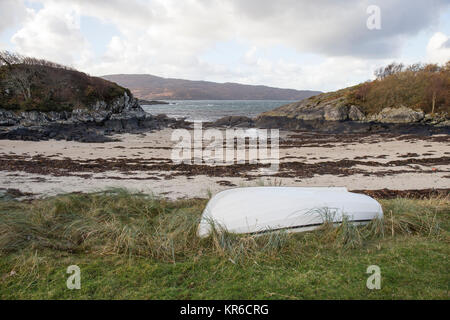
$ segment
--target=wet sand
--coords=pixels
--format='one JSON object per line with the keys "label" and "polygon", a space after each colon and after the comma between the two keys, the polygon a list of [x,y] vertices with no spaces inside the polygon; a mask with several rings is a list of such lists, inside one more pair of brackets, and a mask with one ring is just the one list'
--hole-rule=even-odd
{"label": "wet sand", "polygon": [[14,189],[37,196],[46,196],[69,192],[88,192],[114,187],[121,187],[171,198],[194,197],[206,197],[208,193],[214,193],[231,187],[242,186],[273,185],[296,186],[344,186],[351,190],[375,190],[382,189],[401,190],[442,188],[450,189],[450,139],[449,135],[419,136],[386,134],[380,135],[355,134],[333,135],[288,131],[280,131],[280,168],[275,174],[265,173],[266,164],[241,164],[212,166],[204,164],[200,165],[176,164],[171,161],[171,152],[174,144],[171,140],[172,128],[143,134],[127,134],[113,136],[121,141],[101,143],[84,143],[69,141],[22,141],[0,140],[0,189]]}

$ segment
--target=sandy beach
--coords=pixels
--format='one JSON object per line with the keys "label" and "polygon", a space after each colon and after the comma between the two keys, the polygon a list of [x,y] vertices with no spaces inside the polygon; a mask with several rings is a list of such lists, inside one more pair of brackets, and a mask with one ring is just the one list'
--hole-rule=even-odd
{"label": "sandy beach", "polygon": [[399,190],[441,188],[450,188],[450,138],[444,135],[427,136],[389,135],[331,135],[289,131],[280,131],[280,170],[273,174],[265,174],[261,165],[240,164],[221,166],[174,164],[170,158],[174,144],[171,140],[172,128],[142,134],[126,134],[113,136],[121,141],[102,143],[86,143],[52,140],[39,142],[0,140],[0,190],[14,189],[34,197],[47,196],[70,192],[87,192],[109,188],[121,187],[174,199],[188,197],[203,197],[231,187],[266,185],[301,186],[344,186],[351,190],[373,190],[384,189]]}

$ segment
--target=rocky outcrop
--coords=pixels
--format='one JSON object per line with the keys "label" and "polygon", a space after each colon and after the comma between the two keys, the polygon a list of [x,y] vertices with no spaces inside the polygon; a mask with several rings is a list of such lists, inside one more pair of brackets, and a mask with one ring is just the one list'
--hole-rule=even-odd
{"label": "rocky outcrop", "polygon": [[323,119],[329,121],[344,121],[348,119],[348,117],[349,107],[345,105],[338,105],[336,106],[331,104],[328,104],[323,108],[324,112]]}
{"label": "rocky outcrop", "polygon": [[406,127],[409,125],[414,125],[413,131],[417,130],[418,126],[433,126],[445,128],[448,127],[448,113],[442,113],[431,115],[427,115],[422,111],[402,106],[386,108],[375,114],[366,114],[363,107],[350,103],[345,94],[341,92],[333,92],[320,95],[298,102],[282,106],[276,109],[261,114],[256,120],[256,126],[261,127],[275,127],[289,129],[300,129],[318,131],[340,132],[348,130],[353,130],[365,132],[381,132],[384,130],[387,132],[393,128],[407,132]]}
{"label": "rocky outcrop", "polygon": [[110,102],[98,101],[87,109],[75,109],[71,112],[46,112],[32,111],[17,113],[0,109],[0,139],[41,140],[54,139],[75,140],[85,142],[102,142],[112,140],[106,136],[114,133],[133,132],[144,130],[160,129],[166,127],[186,127],[190,125],[182,120],[171,119],[166,116],[153,116],[143,111],[137,100],[125,93],[121,97]]}
{"label": "rocky outcrop", "polygon": [[320,132],[330,134],[343,134],[366,133],[376,134],[381,133],[410,134],[426,135],[439,134],[450,134],[450,126],[431,125],[424,123],[384,123],[360,121],[338,121],[316,120],[304,120],[292,118],[276,116],[266,116],[255,119],[255,127],[271,129],[272,128],[288,130],[298,130],[312,132]]}
{"label": "rocky outcrop", "polygon": [[371,120],[382,123],[416,123],[421,121],[424,119],[425,115],[423,111],[416,111],[410,108],[403,106],[395,108],[384,108],[381,112],[370,117]]}
{"label": "rocky outcrop", "polygon": [[352,121],[364,121],[366,118],[365,114],[361,111],[359,107],[354,105],[351,105],[348,111],[348,119]]}
{"label": "rocky outcrop", "polygon": [[243,116],[227,116],[222,118],[221,118],[210,124],[210,126],[215,127],[236,127],[249,128],[254,127],[254,122],[251,118]]}
{"label": "rocky outcrop", "polygon": [[365,121],[366,117],[359,106],[348,104],[344,97],[339,97],[335,98],[326,94],[322,94],[322,99],[313,98],[283,106],[271,111],[262,114],[261,116],[282,116],[299,120],[310,121],[320,120],[331,121],[345,121],[349,120],[354,121]]}
{"label": "rocky outcrop", "polygon": [[0,109],[0,126],[12,126],[17,125],[20,121],[20,119],[14,112]]}

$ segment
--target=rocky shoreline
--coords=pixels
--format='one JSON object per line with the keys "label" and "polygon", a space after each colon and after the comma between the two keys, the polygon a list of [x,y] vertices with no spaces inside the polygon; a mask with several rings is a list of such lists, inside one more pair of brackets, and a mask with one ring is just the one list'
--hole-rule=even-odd
{"label": "rocky shoreline", "polygon": [[426,113],[422,110],[418,110],[402,105],[384,108],[378,111],[369,112],[362,107],[351,103],[345,95],[336,95],[336,93],[326,93],[300,101],[286,105],[264,113],[255,119],[254,126],[262,128],[280,128],[292,130],[303,130],[333,133],[386,133],[409,134],[450,134],[450,120],[448,112],[448,108],[436,113]]}
{"label": "rocky shoreline", "polygon": [[384,133],[403,134],[430,135],[437,134],[450,134],[450,126],[446,123],[442,123],[438,125],[425,122],[394,123],[371,121],[335,120],[316,119],[307,120],[283,116],[276,116],[262,115],[255,119],[239,116],[228,116],[206,125],[210,127],[234,128],[255,128],[268,129],[299,130],[318,133],[339,134],[357,134],[361,133],[374,134]]}
{"label": "rocky shoreline", "polygon": [[[141,108],[137,99],[130,97],[126,94],[110,103],[99,101],[89,109],[75,109],[71,112],[48,112],[32,111],[17,113],[0,108],[0,139],[37,141],[50,139],[85,142],[105,142],[114,141],[113,134],[128,133],[139,133],[167,128],[191,128],[192,124],[183,120],[172,119],[164,115],[150,115]],[[301,107],[299,112],[298,103],[278,108],[283,112],[274,110],[262,114],[255,119],[242,116],[230,116],[224,117],[214,122],[205,123],[205,127],[230,128],[259,128],[266,129],[299,130],[311,132],[334,134],[375,134],[384,133],[426,135],[443,134],[450,134],[450,123],[447,119],[447,115],[438,115],[432,116],[406,108],[391,109],[387,108],[378,114],[367,117],[355,106],[346,107],[329,105],[313,109]],[[291,115],[288,111],[293,107],[297,108],[295,116]]]}
{"label": "rocky shoreline", "polygon": [[60,112],[51,112],[29,111],[18,113],[0,108],[0,139],[37,141],[50,139],[85,142],[103,142],[114,141],[113,134],[126,133],[136,133],[164,128],[183,127],[189,127],[189,123],[182,120],[171,119],[164,115],[153,116],[145,112],[140,106],[137,99],[130,97],[125,93],[123,96],[109,103],[99,101],[89,109],[75,109],[71,112],[64,111]]}
{"label": "rocky shoreline", "polygon": [[438,126],[425,123],[418,123],[414,122],[410,123],[385,123],[372,121],[368,122],[358,121],[307,120],[284,117],[277,117],[265,116],[258,118],[255,122],[255,126],[262,128],[281,128],[289,130],[302,130],[316,132],[340,134],[361,133],[384,133],[407,134],[427,135],[440,134],[450,134],[450,125]]}

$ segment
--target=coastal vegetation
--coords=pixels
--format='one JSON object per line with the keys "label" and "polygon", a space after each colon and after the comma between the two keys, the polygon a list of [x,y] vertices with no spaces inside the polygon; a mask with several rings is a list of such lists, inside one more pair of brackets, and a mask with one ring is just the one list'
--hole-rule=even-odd
{"label": "coastal vegetation", "polygon": [[450,61],[442,66],[435,64],[415,64],[408,66],[401,64],[393,63],[383,68],[377,69],[375,73],[376,79],[336,91],[320,94],[298,102],[282,106],[276,109],[264,113],[259,117],[284,117],[305,120],[320,120],[343,121],[348,120],[368,122],[372,121],[379,122],[404,123],[421,122],[435,124],[446,122],[450,113]]}
{"label": "coastal vegetation", "polygon": [[[385,215],[384,219],[374,221],[368,225],[358,227],[345,223],[336,228],[327,224],[315,231],[295,234],[277,233],[256,236],[215,233],[205,239],[197,238],[196,233],[201,213],[206,203],[206,199],[188,199],[173,201],[118,189],[88,194],[69,194],[29,201],[18,201],[4,197],[0,202],[0,297],[4,299],[208,299],[448,299],[449,268],[450,202],[448,195],[423,199],[401,198],[386,200],[380,199]],[[366,288],[367,267],[375,264],[381,268],[382,284],[380,290],[370,290]],[[81,290],[68,290],[66,268],[71,265],[78,265],[81,270]]]}
{"label": "coastal vegetation", "polygon": [[364,112],[368,114],[378,113],[383,109],[389,107],[397,107],[402,105],[417,110],[421,110],[427,113],[450,112],[450,60],[443,67],[436,64],[415,64],[408,66],[401,64],[393,63],[383,68],[375,70],[376,80],[363,83],[348,89],[342,93],[348,98],[350,103],[361,106]]}
{"label": "coastal vegetation", "polygon": [[108,103],[122,96],[126,93],[131,96],[130,91],[116,84],[97,77],[92,77],[87,74],[65,66],[45,60],[24,56],[3,50],[0,54],[0,108],[13,111],[40,111],[44,112],[55,111],[71,111],[75,109],[84,109],[89,108],[98,101],[104,101]]}

